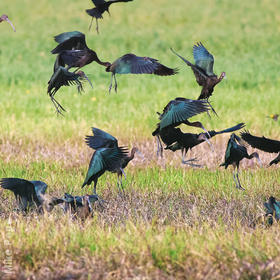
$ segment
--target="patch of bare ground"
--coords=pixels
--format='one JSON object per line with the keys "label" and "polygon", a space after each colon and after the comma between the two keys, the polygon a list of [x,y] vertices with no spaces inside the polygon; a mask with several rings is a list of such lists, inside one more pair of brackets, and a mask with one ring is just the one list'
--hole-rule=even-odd
{"label": "patch of bare ground", "polygon": [[[5,162],[15,162],[20,164],[24,162],[26,164],[33,162],[43,161],[52,163],[53,162],[57,162],[63,164],[63,166],[70,168],[88,164],[90,160],[93,150],[87,147],[85,143],[80,141],[65,141],[64,143],[48,142],[43,143],[38,141],[26,140],[14,141],[7,139],[2,139],[0,146],[0,158]],[[135,146],[140,150],[144,157],[144,159],[136,155],[135,159],[129,164],[132,166],[151,166],[158,165],[163,166],[167,165],[176,166],[181,166],[185,168],[191,168],[187,165],[181,165],[181,151],[172,152],[168,150],[164,150],[162,158],[157,156],[157,147],[155,139],[148,139],[145,141],[137,142],[129,145],[130,147]],[[229,137],[221,136],[211,140],[214,146],[214,151],[212,152],[207,143],[203,143],[195,147],[187,153],[186,159],[197,158],[197,163],[209,169],[216,169],[224,160],[224,156],[227,143]],[[265,168],[269,163],[277,155],[259,151],[258,152]],[[240,164],[241,168],[259,168],[259,166],[255,159],[251,160],[244,159]],[[254,152],[252,148],[248,146],[248,153]]]}

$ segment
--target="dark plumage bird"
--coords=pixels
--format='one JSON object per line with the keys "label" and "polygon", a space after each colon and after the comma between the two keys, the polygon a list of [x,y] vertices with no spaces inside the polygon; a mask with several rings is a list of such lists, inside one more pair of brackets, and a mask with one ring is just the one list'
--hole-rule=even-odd
{"label": "dark plumage bird", "polygon": [[[229,165],[233,165],[234,169],[233,173],[233,177],[237,188],[244,190],[241,185],[239,179],[238,175],[239,169],[239,164],[240,162],[243,158],[252,159],[254,156],[258,161],[261,166],[261,161],[260,161],[258,153],[255,152],[249,155],[245,146],[241,145],[240,146],[241,140],[238,136],[233,133],[232,134],[228,142],[225,154],[225,162],[220,165],[221,166],[225,166],[225,170]],[[236,174],[234,173],[236,168],[237,168],[237,170]],[[238,140],[239,144],[237,142]]]}
{"label": "dark plumage bird", "polygon": [[45,194],[47,187],[46,183],[39,181],[29,181],[24,179],[18,178],[0,178],[0,186],[5,189],[7,189],[13,192],[15,196],[20,210],[26,211],[35,204],[39,209],[42,208],[50,212],[56,204],[64,202],[58,198],[51,197]]}
{"label": "dark plumage bird", "polygon": [[207,133],[194,134],[192,133],[184,133],[178,128],[170,128],[170,132],[165,134],[161,133],[160,134],[161,139],[164,143],[168,143],[165,149],[168,149],[174,151],[181,150],[182,154],[182,163],[184,164],[188,164],[188,165],[200,167],[200,165],[197,165],[190,162],[196,161],[196,158],[188,160],[185,160],[185,155],[187,154],[188,150],[219,134],[233,132],[240,129],[244,127],[245,126],[244,122],[230,128],[219,131],[216,131],[212,130]]}
{"label": "dark plumage bird", "polygon": [[60,44],[50,52],[54,54],[60,54],[60,60],[66,65],[68,65],[67,70],[73,67],[78,67],[75,72],[80,68],[94,61],[103,66],[107,67],[111,65],[109,62],[102,62],[98,57],[95,51],[89,49],[86,43],[84,34],[78,31],[68,32],[62,33],[54,37],[55,41]]}
{"label": "dark plumage bird", "polygon": [[225,72],[221,73],[220,77],[213,73],[214,58],[212,54],[208,52],[208,51],[201,42],[193,46],[193,56],[196,64],[193,64],[178,54],[172,49],[171,50],[174,54],[181,58],[187,65],[191,67],[196,78],[197,83],[202,87],[201,93],[197,100],[204,99],[209,99],[213,92],[214,88],[225,76]]}
{"label": "dark plumage bird", "polygon": [[273,164],[278,164],[280,161],[280,141],[269,139],[264,137],[260,137],[254,136],[249,133],[249,131],[246,131],[241,133],[241,138],[254,148],[270,153],[279,153],[276,158],[269,163],[270,167]]}
{"label": "dark plumage bird", "polygon": [[134,0],[121,0],[107,1],[107,2],[103,0],[92,0],[92,1],[95,6],[95,8],[90,9],[86,9],[86,13],[90,16],[92,17],[92,19],[89,28],[90,30],[92,23],[94,17],[96,20],[96,29],[97,33],[99,33],[98,24],[98,19],[104,18],[103,17],[102,15],[106,10],[110,16],[109,9],[110,5],[114,3],[123,2],[129,2]]}
{"label": "dark plumage bird", "polygon": [[93,209],[91,203],[93,203],[98,200],[98,197],[95,195],[74,196],[70,195],[72,194],[65,193],[63,200],[64,200],[64,211],[67,212],[69,211],[71,214],[84,220],[93,214]]}
{"label": "dark plumage bird", "polygon": [[3,14],[0,18],[0,22],[4,21],[8,22],[11,26],[13,29],[15,33],[16,31],[16,30],[14,26],[10,20],[9,19],[7,15],[5,14]]}
{"label": "dark plumage bird", "polygon": [[271,225],[273,224],[273,220],[279,221],[280,219],[280,201],[276,201],[275,197],[271,196],[268,201],[269,202],[265,202],[264,205],[266,209],[266,214],[264,214],[268,217],[268,221],[269,225]]}
{"label": "dark plumage bird", "polygon": [[[86,136],[85,141],[88,146],[93,149],[108,148],[118,148],[118,143],[117,139],[108,133],[104,131],[97,128],[92,128],[92,129],[94,136]],[[115,170],[111,170],[111,172],[116,173],[117,173],[118,177],[118,181],[117,184],[118,188],[123,191],[122,181],[122,177],[123,173],[126,176],[124,172],[124,169],[128,164],[134,157],[136,152],[140,153],[136,147],[133,147],[130,154],[123,157],[121,161],[121,165],[116,168]],[[121,189],[120,188],[121,185]]]}
{"label": "dark plumage bird", "polygon": [[[165,107],[162,114],[158,113],[160,121],[157,125],[157,128],[153,131],[152,135],[157,137],[158,149],[158,153],[162,154],[162,147],[159,136],[170,133],[170,129],[168,128],[173,128],[183,123],[190,126],[199,127],[203,129],[207,134],[208,132],[204,127],[201,122],[189,122],[188,119],[196,115],[204,112],[208,112],[210,107],[208,102],[204,100],[194,100],[178,97],[175,99],[170,101]],[[176,139],[178,133],[178,129],[173,131],[175,133],[172,138],[172,139]],[[170,140],[165,143],[169,145],[173,143],[170,138]]]}
{"label": "dark plumage bird", "polygon": [[90,185],[93,180],[94,186],[93,194],[96,195],[96,188],[97,182],[99,177],[104,174],[105,171],[109,171],[114,172],[117,170],[121,169],[122,162],[127,156],[127,149],[124,147],[119,147],[116,138],[105,132],[97,128],[93,128],[93,133],[97,136],[90,137],[92,136],[86,136],[86,142],[88,146],[96,150],[93,155],[91,159],[86,177],[82,186],[83,187],[86,185]]}
{"label": "dark plumage bird", "polygon": [[149,57],[140,57],[130,53],[131,54],[126,54],[119,58],[111,64],[106,67],[106,72],[112,72],[111,78],[111,82],[109,88],[109,92],[111,91],[113,79],[114,78],[115,86],[114,84],[115,92],[117,92],[117,87],[116,74],[153,74],[163,76],[173,75],[178,73],[179,70],[166,67],[157,60]]}
{"label": "dark plumage bird", "polygon": [[62,106],[54,97],[54,96],[59,89],[63,86],[77,85],[78,90],[79,94],[83,89],[83,85],[82,83],[86,80],[88,81],[92,88],[92,84],[91,82],[87,76],[83,71],[73,72],[69,72],[67,68],[64,67],[65,65],[61,59],[59,54],[54,65],[54,72],[49,81],[48,82],[48,87],[47,92],[49,95],[56,109],[57,113],[63,114],[62,113],[62,111],[66,111],[65,110]]}

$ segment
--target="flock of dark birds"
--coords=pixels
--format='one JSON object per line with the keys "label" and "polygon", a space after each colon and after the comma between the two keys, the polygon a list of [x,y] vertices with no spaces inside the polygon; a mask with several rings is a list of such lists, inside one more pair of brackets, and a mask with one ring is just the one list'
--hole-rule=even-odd
{"label": "flock of dark birds", "polygon": [[[254,148],[270,153],[279,153],[277,157],[271,161],[270,165],[280,163],[280,141],[252,135],[247,131],[242,131],[239,137],[234,132],[243,128],[246,124],[242,123],[220,131],[208,131],[200,121],[190,122],[190,118],[206,111],[207,115],[211,111],[218,116],[209,101],[215,86],[225,78],[225,72],[221,73],[219,77],[213,72],[214,57],[200,42],[193,46],[194,64],[189,61],[171,49],[173,53],[181,59],[192,69],[198,85],[202,87],[201,92],[197,100],[187,99],[182,97],[178,97],[170,101],[164,108],[162,113],[158,113],[159,121],[152,134],[157,140],[157,157],[162,156],[163,152],[162,142],[167,146],[163,149],[174,151],[181,150],[182,156],[182,163],[194,167],[202,167],[195,163],[197,159],[185,159],[188,150],[204,142],[208,143],[211,149],[213,149],[210,139],[219,134],[232,133],[227,144],[224,162],[220,165],[226,168],[230,165],[234,167],[233,176],[236,188],[243,190],[238,175],[240,161],[245,158],[249,159],[256,158],[262,166],[258,153],[247,154],[247,144]],[[92,128],[94,136],[86,136],[85,141],[88,146],[94,150],[82,188],[87,185],[94,183],[92,195],[76,196],[66,193],[62,198],[52,197],[46,194],[47,184],[41,181],[30,181],[18,178],[0,178],[0,184],[3,189],[8,189],[14,193],[20,211],[27,212],[34,204],[39,211],[50,212],[56,205],[61,204],[65,212],[69,212],[84,219],[93,214],[92,203],[97,201],[102,205],[104,201],[96,194],[96,188],[99,177],[107,171],[118,174],[117,184],[120,195],[124,194],[122,175],[126,176],[124,170],[137,152],[142,156],[136,147],[132,148],[130,155],[127,147],[119,146],[116,138],[103,130],[96,128]],[[77,31],[63,33],[53,37],[58,44],[50,53],[57,55],[54,65],[53,74],[48,83],[47,91],[58,115],[66,111],[61,104],[54,98],[55,93],[63,86],[77,85],[79,92],[83,90],[83,83],[86,79],[92,87],[92,84],[88,77],[80,68],[94,61],[105,67],[105,72],[111,72],[111,82],[109,88],[110,93],[114,81],[114,88],[117,93],[116,74],[153,74],[163,76],[174,75],[178,73],[178,68],[170,68],[162,64],[156,59],[148,57],[141,57],[131,53],[123,55],[112,63],[100,61],[95,51],[87,47],[84,33]],[[96,21],[96,30],[99,34],[98,21],[102,16],[105,11],[109,13],[109,8],[111,4],[119,2],[129,2],[134,0],[116,0],[112,1],[92,0],[95,7],[91,9],[87,9],[86,13],[92,17],[90,28],[95,17]],[[271,196],[268,201],[264,203],[269,224],[280,220],[280,202]],[[200,128],[205,132],[197,134],[183,133],[178,126],[182,124]],[[1,15],[0,22],[6,21],[15,29],[7,15]],[[278,114],[268,116],[277,122]],[[76,70],[70,72],[71,68]]]}

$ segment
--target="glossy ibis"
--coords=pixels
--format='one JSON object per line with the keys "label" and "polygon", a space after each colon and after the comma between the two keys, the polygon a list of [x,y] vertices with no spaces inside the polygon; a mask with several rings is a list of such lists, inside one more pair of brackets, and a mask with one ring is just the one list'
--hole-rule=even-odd
{"label": "glossy ibis", "polygon": [[110,5],[114,3],[123,2],[129,2],[134,0],[116,0],[112,1],[96,0],[92,0],[92,1],[95,6],[95,8],[90,9],[86,9],[86,13],[90,16],[92,17],[91,22],[89,27],[89,31],[92,25],[93,18],[97,19],[96,20],[96,29],[97,33],[99,33],[98,24],[98,19],[104,18],[103,17],[102,15],[106,10],[110,16],[109,9]]}
{"label": "glossy ibis", "polygon": [[62,62],[68,66],[67,70],[73,67],[78,67],[75,72],[80,68],[94,61],[103,66],[107,67],[112,64],[108,62],[102,62],[98,57],[95,51],[89,49],[86,43],[84,34],[78,31],[68,32],[62,33],[54,37],[55,41],[60,44],[50,52],[54,54],[60,54],[60,58]]}
{"label": "glossy ibis", "polygon": [[[172,130],[170,134],[165,134],[163,135],[160,133],[161,140],[165,143],[167,142],[168,143],[165,149],[168,149],[174,151],[181,150],[182,154],[182,162],[183,164],[187,164],[191,166],[201,167],[201,165],[197,165],[190,162],[196,161],[196,158],[188,160],[185,160],[185,155],[187,154],[188,150],[193,148],[193,147],[198,145],[211,138],[219,134],[233,132],[240,129],[244,127],[246,125],[243,123],[239,123],[239,124],[230,128],[219,131],[216,131],[212,130],[207,133],[194,134],[192,133],[184,133],[178,128],[172,128],[172,129],[177,131],[172,132]],[[174,135],[176,140],[174,141]],[[172,141],[173,141],[170,145],[169,143]]]}
{"label": "glossy ibis", "polygon": [[[260,161],[258,153],[255,152],[249,155],[246,147],[240,144],[241,140],[238,136],[233,133],[232,133],[228,142],[225,154],[225,161],[219,166],[225,166],[225,170],[229,165],[233,165],[234,168],[233,173],[233,177],[237,188],[244,190],[241,185],[239,179],[238,175],[239,169],[239,164],[240,162],[243,158],[252,159],[254,156],[258,161],[261,166],[261,161]],[[235,173],[235,169],[237,169],[236,175]]]}
{"label": "glossy ibis", "polygon": [[[92,148],[96,149],[91,159],[86,177],[82,186],[82,189],[86,185],[90,185],[93,180],[94,186],[93,194],[96,195],[96,188],[97,182],[99,177],[104,174],[105,171],[109,171],[114,172],[117,170],[122,170],[121,167],[123,159],[127,157],[127,149],[124,147],[118,147],[117,141],[114,137],[107,133],[97,128],[93,128],[93,132],[97,131],[97,135],[103,134],[95,140],[89,136],[86,137],[86,143]],[[107,144],[103,148],[102,146],[103,137],[108,138],[113,138],[110,144],[110,139]]]}
{"label": "glossy ibis", "polygon": [[274,220],[279,221],[280,219],[280,201],[276,201],[275,197],[271,196],[268,201],[269,202],[265,202],[264,205],[266,209],[266,214],[264,214],[268,217],[268,221],[269,225],[272,225],[273,223],[273,219],[276,219]]}
{"label": "glossy ibis", "polygon": [[[93,149],[108,148],[118,148],[118,143],[117,139],[110,134],[100,129],[96,128],[92,128],[92,129],[94,136],[86,136],[85,140],[88,146]],[[119,191],[123,191],[122,180],[122,175],[126,176],[124,172],[124,169],[128,164],[134,157],[136,152],[140,154],[139,150],[135,147],[133,147],[131,151],[130,155],[126,155],[123,159],[122,157],[120,168],[119,165],[116,170],[111,170],[111,172],[116,173],[117,173],[118,177],[118,180],[117,185],[119,189]]]}
{"label": "glossy ibis", "polygon": [[7,15],[5,14],[3,14],[0,18],[0,22],[4,21],[8,22],[11,26],[13,29],[15,33],[16,31],[16,30],[14,26],[10,20],[9,19]]}
{"label": "glossy ibis", "polygon": [[67,212],[69,211],[71,214],[84,220],[93,214],[93,209],[91,203],[93,203],[98,200],[98,199],[97,195],[91,195],[77,196],[73,196],[67,193],[66,192],[63,199],[64,201],[64,211]]}
{"label": "glossy ibis", "polygon": [[279,153],[276,158],[269,163],[270,167],[272,164],[276,164],[280,162],[280,141],[270,139],[263,137],[259,137],[251,135],[248,131],[246,131],[241,133],[241,138],[254,148],[270,153]]}
{"label": "glossy ibis", "polygon": [[140,57],[130,53],[131,54],[126,54],[119,58],[111,64],[106,67],[106,72],[112,72],[111,78],[111,82],[109,88],[109,94],[112,88],[113,78],[114,77],[115,86],[114,84],[115,92],[117,92],[117,87],[116,74],[153,74],[162,76],[166,76],[173,75],[178,73],[178,69],[174,69],[166,67],[157,60],[149,57]]}
{"label": "glossy ibis", "polygon": [[60,55],[58,55],[54,66],[54,72],[49,81],[48,82],[48,87],[47,92],[49,95],[56,109],[57,113],[62,114],[62,111],[66,111],[65,110],[62,106],[54,97],[54,96],[59,89],[63,86],[77,85],[78,91],[79,92],[83,91],[83,86],[82,81],[87,80],[91,86],[92,88],[92,84],[91,82],[87,76],[83,71],[73,72],[69,72],[67,68],[66,69],[64,64],[60,59]]}
{"label": "glossy ibis", "polygon": [[28,211],[31,206],[36,205],[40,209],[42,208],[50,212],[53,208],[56,205],[63,202],[63,201],[57,198],[51,197],[45,194],[47,188],[47,184],[41,181],[29,181],[24,179],[18,178],[0,178],[0,186],[5,189],[7,189],[13,192],[15,196],[20,210],[23,211]]}
{"label": "glossy ibis", "polygon": [[[201,93],[197,100],[204,99],[208,100],[212,94],[215,86],[226,76],[224,71],[221,74],[219,78],[213,71],[214,59],[212,54],[208,52],[208,51],[201,42],[193,46],[193,56],[196,64],[193,64],[177,53],[172,49],[171,50],[172,52],[184,61],[187,65],[191,67],[196,78],[197,83],[202,87]],[[211,106],[212,110],[215,111]]]}
{"label": "glossy ibis", "polygon": [[203,129],[207,134],[208,132],[204,127],[201,122],[189,122],[188,119],[196,115],[204,112],[208,112],[210,107],[208,102],[205,100],[194,100],[178,97],[175,99],[170,101],[165,107],[162,114],[158,113],[160,121],[157,125],[156,129],[152,134],[153,136],[157,136],[158,149],[157,153],[162,155],[162,145],[159,136],[162,131],[165,130],[165,133],[168,128],[173,127],[173,128],[183,123],[190,126],[199,127]]}

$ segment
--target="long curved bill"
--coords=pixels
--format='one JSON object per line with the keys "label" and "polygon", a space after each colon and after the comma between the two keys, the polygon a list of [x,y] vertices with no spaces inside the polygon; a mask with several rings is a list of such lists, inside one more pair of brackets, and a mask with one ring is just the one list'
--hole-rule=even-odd
{"label": "long curved bill", "polygon": [[7,18],[6,21],[10,24],[14,31],[15,33],[16,31],[16,30],[14,26],[11,21]]}
{"label": "long curved bill", "polygon": [[92,88],[93,88],[93,86],[90,80],[87,76],[88,75],[84,74],[85,78],[89,83]]}

